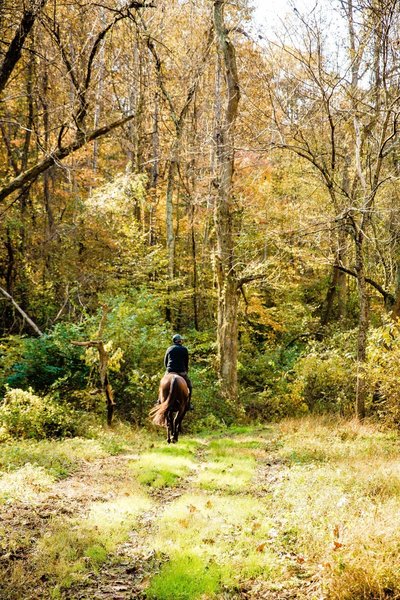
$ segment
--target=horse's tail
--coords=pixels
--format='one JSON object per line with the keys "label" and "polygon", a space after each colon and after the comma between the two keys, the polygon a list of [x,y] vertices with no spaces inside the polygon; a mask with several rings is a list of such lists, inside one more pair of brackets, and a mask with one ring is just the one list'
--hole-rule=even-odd
{"label": "horse's tail", "polygon": [[165,425],[166,417],[166,413],[169,407],[175,385],[176,379],[175,374],[171,379],[169,392],[167,398],[162,402],[158,405],[152,408],[149,414],[152,421],[155,425],[161,426]]}

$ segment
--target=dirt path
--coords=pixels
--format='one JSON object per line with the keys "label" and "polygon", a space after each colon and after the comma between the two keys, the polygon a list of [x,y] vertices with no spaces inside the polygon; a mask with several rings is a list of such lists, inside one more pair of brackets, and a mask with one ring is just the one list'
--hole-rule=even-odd
{"label": "dirt path", "polygon": [[[141,460],[140,456],[133,454],[105,457],[82,465],[75,474],[55,484],[47,491],[38,495],[35,502],[16,502],[0,506],[0,531],[15,538],[15,543],[0,555],[0,566],[2,577],[0,585],[0,600],[36,600],[57,597],[70,600],[139,600],[146,597],[145,591],[150,581],[170,559],[169,554],[153,550],[152,540],[157,535],[160,521],[167,510],[186,495],[199,494],[199,477],[206,471],[212,469],[214,464],[207,455],[209,440],[201,440],[191,458],[191,470],[179,479],[177,485],[147,489],[153,506],[140,514],[126,541],[119,546],[98,571],[88,571],[83,580],[54,596],[51,592],[53,582],[45,577],[35,582],[35,552],[38,541],[46,534],[53,519],[85,517],[93,503],[106,503],[121,494],[133,482],[131,466]],[[237,491],[238,497],[249,496],[262,499],[281,478],[281,464],[275,461],[268,451],[258,452],[257,463],[249,486]],[[249,581],[232,591],[221,592],[220,598],[226,600],[232,598],[247,600],[269,599],[284,600],[301,599],[307,597],[308,583],[304,584],[299,580],[299,586],[286,590],[272,591],[258,578],[255,582]],[[211,499],[225,497],[223,492],[217,488],[212,492],[207,492]],[[21,577],[16,579],[19,564]],[[168,448],[161,445],[159,450],[163,452]],[[229,472],[230,464],[221,473]],[[236,496],[232,493],[232,503]]]}
{"label": "dirt path", "polygon": [[154,534],[161,516],[168,506],[193,488],[193,482],[200,465],[205,460],[204,453],[204,446],[200,446],[197,450],[194,458],[195,468],[189,476],[181,480],[179,486],[171,488],[167,487],[151,491],[151,496],[155,503],[154,508],[141,514],[135,529],[130,532],[129,540],[119,546],[115,555],[104,565],[98,574],[91,573],[86,583],[76,586],[68,591],[64,598],[82,600],[139,600],[146,597],[145,590],[151,577],[157,573],[164,562],[168,560],[168,556],[161,556],[149,548],[149,541]]}
{"label": "dirt path", "polygon": [[[0,600],[35,600],[48,597],[46,581],[37,582],[34,590],[29,589],[31,577],[34,580],[34,567],[30,565],[38,540],[46,534],[49,522],[54,519],[84,516],[94,502],[107,502],[124,485],[124,479],[128,481],[128,474],[121,478],[121,462],[126,462],[138,457],[130,455],[110,456],[85,463],[71,476],[55,483],[46,492],[38,492],[33,500],[7,502],[0,506],[0,538],[6,541],[0,545],[0,566],[2,577],[0,583]],[[15,582],[8,575],[19,570],[17,565],[21,565],[21,579]]]}

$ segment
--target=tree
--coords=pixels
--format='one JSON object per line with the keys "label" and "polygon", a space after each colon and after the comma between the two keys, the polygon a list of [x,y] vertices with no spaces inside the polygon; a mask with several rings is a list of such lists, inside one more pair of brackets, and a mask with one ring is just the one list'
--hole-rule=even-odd
{"label": "tree", "polygon": [[215,269],[217,285],[217,332],[218,368],[223,390],[229,400],[233,402],[237,400],[237,389],[238,285],[235,264],[234,250],[235,204],[233,193],[233,181],[235,154],[234,145],[234,135],[240,97],[240,92],[235,52],[235,48],[228,37],[224,20],[224,0],[214,0],[213,17],[217,49],[224,73],[226,87],[225,94],[225,111],[217,127],[215,138],[217,161],[217,174],[214,184],[216,191],[214,215],[216,235]]}
{"label": "tree", "polygon": [[364,371],[366,359],[366,345],[369,320],[368,314],[369,296],[367,286],[368,280],[387,297],[387,292],[367,275],[366,245],[373,224],[375,207],[386,185],[397,177],[392,167],[390,158],[397,147],[399,137],[398,120],[400,101],[395,85],[398,75],[398,49],[395,41],[399,11],[398,3],[389,1],[383,5],[373,1],[357,5],[350,0],[341,3],[347,23],[347,63],[334,62],[325,46],[322,29],[316,18],[298,20],[305,34],[300,47],[294,44],[283,47],[281,51],[289,57],[293,67],[289,74],[271,63],[275,76],[275,88],[271,87],[274,110],[274,122],[276,135],[272,145],[294,152],[310,163],[319,175],[331,202],[332,218],[338,229],[338,250],[334,267],[343,272],[349,272],[343,260],[344,239],[349,235],[353,242],[354,272],[357,279],[359,306],[357,360],[356,414],[361,418],[365,416],[366,386]]}
{"label": "tree", "polygon": [[[52,124],[53,147],[47,150],[44,157],[37,159],[34,164],[4,184],[0,189],[0,200],[4,200],[14,192],[25,188],[35,182],[42,173],[91,142],[122,126],[134,117],[134,114],[125,115],[94,129],[88,129],[86,122],[89,110],[93,110],[92,99],[92,86],[95,62],[102,42],[107,35],[121,21],[128,18],[133,10],[139,10],[153,5],[140,2],[131,1],[119,10],[109,9],[112,15],[105,25],[99,19],[100,25],[88,38],[93,40],[79,62],[74,61],[71,51],[67,49],[66,36],[62,36],[62,13],[42,13],[41,24],[52,40],[58,50],[61,63],[59,67],[69,80],[72,111],[60,124]],[[7,51],[0,70],[0,93],[4,89],[19,60],[26,39],[31,31],[39,12],[46,3],[42,0],[25,11],[15,35]],[[86,8],[86,15],[80,15],[87,18],[89,12]]]}

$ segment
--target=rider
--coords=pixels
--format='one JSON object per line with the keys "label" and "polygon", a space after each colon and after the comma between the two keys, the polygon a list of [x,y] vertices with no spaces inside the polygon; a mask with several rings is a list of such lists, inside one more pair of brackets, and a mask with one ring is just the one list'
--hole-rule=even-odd
{"label": "rider", "polygon": [[189,410],[193,410],[194,408],[191,402],[192,392],[192,383],[188,376],[189,364],[189,356],[188,349],[183,344],[183,339],[178,333],[172,337],[173,345],[167,349],[164,359],[164,364],[168,373],[174,372],[184,378],[189,388]]}

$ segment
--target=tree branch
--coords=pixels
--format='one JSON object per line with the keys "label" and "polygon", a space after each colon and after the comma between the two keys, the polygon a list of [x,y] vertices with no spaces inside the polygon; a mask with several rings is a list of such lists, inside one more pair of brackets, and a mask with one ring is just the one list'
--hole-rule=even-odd
{"label": "tree branch", "polygon": [[3,61],[0,67],[0,93],[3,91],[15,67],[21,56],[23,46],[33,26],[38,14],[45,4],[47,0],[40,0],[36,2],[33,0],[28,8],[24,12],[20,23],[8,48]]}
{"label": "tree branch", "polygon": [[[365,276],[365,281],[373,287],[384,297],[385,301],[389,302],[390,304],[394,304],[396,298],[391,293],[386,291],[382,286],[370,278]],[[357,273],[347,268],[340,265],[333,265],[334,268],[339,270],[353,277],[357,278]]]}
{"label": "tree branch", "polygon": [[95,130],[83,137],[80,136],[67,146],[58,148],[47,156],[41,161],[15,178],[0,190],[0,201],[5,199],[12,193],[25,185],[34,181],[50,167],[72,154],[88,143],[108,133],[114,129],[123,125],[132,119],[136,115],[132,114]]}
{"label": "tree branch", "polygon": [[42,336],[43,334],[41,330],[39,328],[30,318],[7,291],[1,287],[0,288],[0,292],[9,300],[10,300],[13,305],[22,316],[25,321],[31,326],[38,335],[38,336]]}

